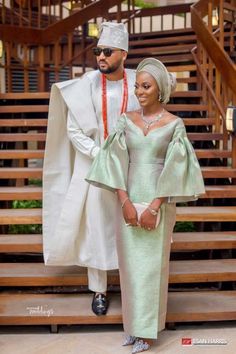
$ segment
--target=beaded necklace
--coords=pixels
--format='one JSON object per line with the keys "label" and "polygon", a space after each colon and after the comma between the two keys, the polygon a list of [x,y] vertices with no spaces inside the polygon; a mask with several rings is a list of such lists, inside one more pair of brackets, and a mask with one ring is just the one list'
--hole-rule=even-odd
{"label": "beaded necklace", "polygon": [[[107,100],[106,77],[103,73],[102,75],[102,113],[104,132],[104,139],[106,139],[108,135],[107,116]],[[123,84],[123,96],[120,114],[124,113],[127,109],[128,97],[128,92],[127,75],[125,70],[124,69]]]}

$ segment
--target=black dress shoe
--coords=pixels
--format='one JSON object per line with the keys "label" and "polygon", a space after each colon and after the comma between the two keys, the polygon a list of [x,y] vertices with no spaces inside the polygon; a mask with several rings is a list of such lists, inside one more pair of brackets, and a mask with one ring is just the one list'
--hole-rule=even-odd
{"label": "black dress shoe", "polygon": [[92,310],[97,316],[104,315],[107,313],[108,305],[109,307],[109,302],[106,295],[99,293],[98,295],[94,294],[92,304]]}

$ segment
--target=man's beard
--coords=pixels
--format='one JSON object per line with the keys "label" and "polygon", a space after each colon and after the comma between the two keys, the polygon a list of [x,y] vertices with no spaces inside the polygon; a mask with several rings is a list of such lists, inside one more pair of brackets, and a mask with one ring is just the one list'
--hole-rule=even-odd
{"label": "man's beard", "polygon": [[115,64],[111,65],[109,65],[106,63],[108,66],[105,70],[105,68],[100,68],[99,62],[98,64],[98,68],[101,73],[106,74],[110,74],[116,72],[117,70],[120,66],[122,62],[122,60],[121,60]]}

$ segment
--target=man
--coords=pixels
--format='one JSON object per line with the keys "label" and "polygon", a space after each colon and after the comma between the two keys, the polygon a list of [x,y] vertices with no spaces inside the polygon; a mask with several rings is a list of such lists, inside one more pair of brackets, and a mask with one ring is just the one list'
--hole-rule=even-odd
{"label": "man", "polygon": [[113,193],[91,186],[84,180],[93,160],[106,136],[115,128],[117,120],[121,112],[137,109],[139,105],[134,93],[135,74],[134,70],[125,70],[124,65],[128,49],[128,34],[125,27],[122,23],[114,23],[106,22],[101,24],[101,32],[97,47],[92,49],[97,59],[98,70],[85,73],[81,79],[71,80],[53,85],[51,92],[43,178],[43,226],[44,258],[46,265],[76,265],[88,267],[88,286],[94,293],[92,305],[93,312],[97,315],[107,314],[108,300],[106,295],[107,285],[107,270],[118,268],[115,241],[116,199]]}

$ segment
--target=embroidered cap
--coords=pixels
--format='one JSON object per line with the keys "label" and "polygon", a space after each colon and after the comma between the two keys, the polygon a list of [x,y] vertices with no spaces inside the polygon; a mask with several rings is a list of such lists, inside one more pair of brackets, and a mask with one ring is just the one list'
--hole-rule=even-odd
{"label": "embroidered cap", "polygon": [[124,24],[122,23],[107,22],[103,22],[101,25],[100,30],[100,36],[97,45],[100,46],[105,46],[117,48],[127,51],[128,51],[128,33],[126,28]]}

